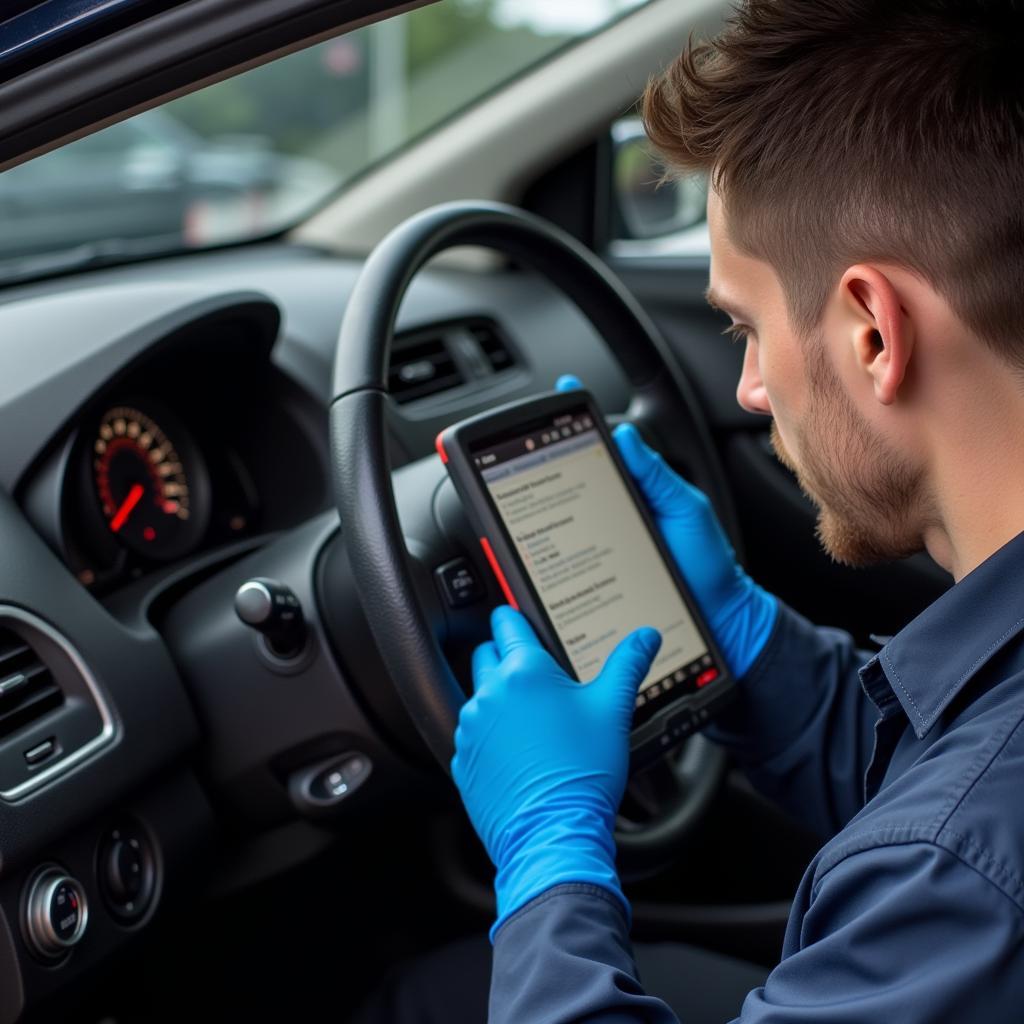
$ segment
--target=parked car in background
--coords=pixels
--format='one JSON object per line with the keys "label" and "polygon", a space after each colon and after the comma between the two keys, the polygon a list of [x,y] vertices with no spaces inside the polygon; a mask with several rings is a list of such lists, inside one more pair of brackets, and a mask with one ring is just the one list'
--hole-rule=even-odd
{"label": "parked car in background", "polygon": [[270,139],[256,134],[224,134],[207,140],[165,110],[156,108],[111,126],[0,175],[0,261],[84,247],[110,252],[129,244],[155,251],[210,244],[244,235],[260,234],[288,220],[296,207],[314,203],[338,185],[336,173],[314,160],[276,152]]}

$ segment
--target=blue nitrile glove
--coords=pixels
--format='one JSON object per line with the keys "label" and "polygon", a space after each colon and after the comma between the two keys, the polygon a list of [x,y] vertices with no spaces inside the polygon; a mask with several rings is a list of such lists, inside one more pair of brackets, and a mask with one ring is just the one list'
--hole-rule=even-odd
{"label": "blue nitrile glove", "polygon": [[[696,599],[734,676],[738,679],[747,672],[767,643],[778,614],[778,599],[758,586],[736,562],[735,555],[706,496],[670,469],[661,456],[646,445],[633,424],[620,424],[613,433],[623,460],[645,498],[667,545]],[[582,387],[576,376],[564,375],[557,380],[556,388],[562,392]]]}
{"label": "blue nitrile glove", "polygon": [[582,684],[572,679],[543,647],[523,615],[506,605],[495,608],[490,621],[494,639],[476,648],[473,661],[474,695],[461,709],[451,770],[470,818],[496,869],[497,918],[490,937],[512,913],[546,890],[565,882],[596,884],[616,894],[629,912],[615,869],[614,822],[627,780],[629,735],[637,688],[645,677],[662,641],[654,628],[641,628],[620,641],[593,682]]}

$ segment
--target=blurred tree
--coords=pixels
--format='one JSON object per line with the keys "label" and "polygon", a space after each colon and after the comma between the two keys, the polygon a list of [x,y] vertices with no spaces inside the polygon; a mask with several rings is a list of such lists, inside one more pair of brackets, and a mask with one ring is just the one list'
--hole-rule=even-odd
{"label": "blurred tree", "polygon": [[[208,139],[247,135],[278,152],[304,156],[344,180],[424,131],[563,45],[573,34],[550,24],[550,11],[538,20],[537,8],[509,18],[509,0],[443,0],[400,16],[401,23],[382,22],[345,34],[172,102],[166,110]],[[617,2],[635,4],[639,0],[586,0],[586,4]]]}
{"label": "blurred tree", "polygon": [[415,12],[408,20],[408,35],[407,66],[410,73],[414,73],[452,50],[461,48],[475,37],[495,31],[493,19],[495,0],[443,0],[441,2]]}
{"label": "blurred tree", "polygon": [[[368,33],[373,27],[349,33],[174,101],[167,110],[207,138],[238,134],[263,136],[277,150],[296,153],[306,151],[314,141],[348,115],[365,108],[368,92]],[[406,15],[406,64],[409,77],[496,28],[491,19],[495,0],[446,0]]]}
{"label": "blurred tree", "polygon": [[362,33],[354,32],[292,55],[174,101],[168,107],[168,111],[208,138],[235,134],[260,135],[275,149],[287,152],[302,152],[327,127],[365,105],[367,96],[366,63],[366,40]]}

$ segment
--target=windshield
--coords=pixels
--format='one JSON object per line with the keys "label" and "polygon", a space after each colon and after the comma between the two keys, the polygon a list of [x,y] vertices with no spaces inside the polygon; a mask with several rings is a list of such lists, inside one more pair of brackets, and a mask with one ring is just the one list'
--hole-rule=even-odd
{"label": "windshield", "polygon": [[353,177],[563,46],[599,30],[647,0],[446,0],[338,37],[138,115],[0,174],[0,277],[12,277],[93,262],[235,242],[271,234],[298,222]]}

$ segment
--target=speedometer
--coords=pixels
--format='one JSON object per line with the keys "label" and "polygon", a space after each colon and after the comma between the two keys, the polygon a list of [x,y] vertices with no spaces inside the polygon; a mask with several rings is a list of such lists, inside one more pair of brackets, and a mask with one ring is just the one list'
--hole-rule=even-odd
{"label": "speedometer", "polygon": [[205,509],[193,486],[193,477],[202,472],[191,446],[173,440],[149,416],[130,406],[117,406],[107,411],[101,419],[93,444],[93,478],[102,513],[107,527],[119,543],[148,558],[164,560],[180,556],[201,540],[205,527]]}

